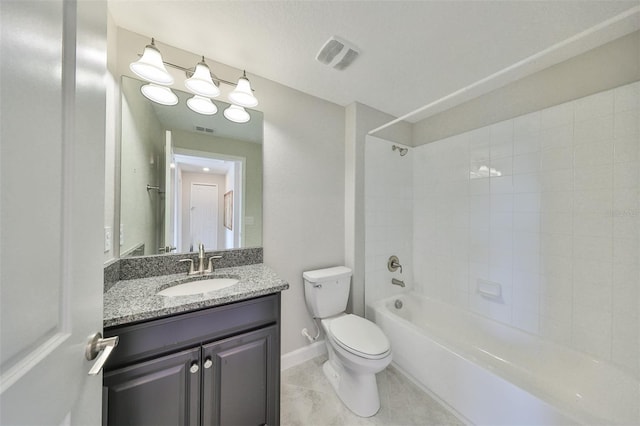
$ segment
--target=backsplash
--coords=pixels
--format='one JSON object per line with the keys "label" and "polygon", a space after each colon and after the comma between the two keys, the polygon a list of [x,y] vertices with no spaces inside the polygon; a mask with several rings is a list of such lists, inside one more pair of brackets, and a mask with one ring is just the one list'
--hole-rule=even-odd
{"label": "backsplash", "polygon": [[108,291],[120,278],[120,259],[114,259],[104,265],[103,272],[104,292]]}
{"label": "backsplash", "polygon": [[[106,265],[104,269],[104,287],[107,292],[117,281],[188,272],[188,265],[179,261],[185,259],[193,259],[197,267],[198,253],[184,253],[186,254],[162,255],[122,258]],[[262,247],[246,248],[206,252],[204,258],[220,254],[222,258],[215,261],[215,268],[223,268],[262,263],[263,259],[263,250]]]}

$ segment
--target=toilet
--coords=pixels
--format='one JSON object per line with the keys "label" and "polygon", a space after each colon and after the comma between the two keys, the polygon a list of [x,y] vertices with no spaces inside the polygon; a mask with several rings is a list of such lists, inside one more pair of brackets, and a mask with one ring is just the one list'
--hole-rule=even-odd
{"label": "toilet", "polygon": [[328,352],[328,359],[323,366],[324,373],[342,401],[352,412],[362,417],[370,417],[377,413],[380,407],[378,389],[375,375],[386,368],[392,360],[391,348],[388,338],[376,324],[364,318],[345,312],[349,295],[351,276],[351,270],[343,266],[303,272],[305,299],[308,307],[314,318],[320,319],[322,327],[326,335],[325,340]]}

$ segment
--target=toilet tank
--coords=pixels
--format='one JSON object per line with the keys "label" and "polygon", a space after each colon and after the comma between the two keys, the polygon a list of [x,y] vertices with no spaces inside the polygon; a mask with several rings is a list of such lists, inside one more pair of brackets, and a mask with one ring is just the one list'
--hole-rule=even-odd
{"label": "toilet tank", "polygon": [[345,311],[349,297],[350,281],[352,272],[349,268],[342,266],[303,272],[305,300],[314,318],[324,318],[339,314]]}

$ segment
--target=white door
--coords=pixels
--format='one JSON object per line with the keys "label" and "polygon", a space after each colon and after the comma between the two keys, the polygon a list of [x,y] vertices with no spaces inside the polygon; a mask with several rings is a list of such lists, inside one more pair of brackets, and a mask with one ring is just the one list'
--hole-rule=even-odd
{"label": "white door", "polygon": [[44,1],[2,1],[0,5],[0,118],[0,231],[0,425],[100,424],[102,375],[87,376],[92,363],[84,355],[87,336],[102,329],[102,237],[104,194],[105,79],[106,63],[106,6],[104,2]]}
{"label": "white door", "polygon": [[193,183],[191,186],[190,217],[191,239],[195,251],[202,242],[207,250],[214,250],[218,248],[218,186],[214,184],[201,184]]}

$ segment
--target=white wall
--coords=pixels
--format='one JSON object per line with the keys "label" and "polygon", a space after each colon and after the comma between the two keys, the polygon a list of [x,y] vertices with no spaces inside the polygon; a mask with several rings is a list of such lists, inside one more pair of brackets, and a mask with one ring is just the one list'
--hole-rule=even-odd
{"label": "white wall", "polygon": [[286,353],[309,344],[301,334],[302,328],[314,329],[315,325],[308,314],[304,298],[302,272],[309,270],[344,264],[344,108],[266,80],[256,80],[256,92],[260,89],[261,108],[264,112],[264,234],[264,262],[290,283],[290,289],[282,293],[282,352]]}
{"label": "white wall", "polygon": [[[413,178],[412,174],[414,150],[410,148],[404,156],[400,156],[398,151],[392,151],[393,142],[367,135],[365,150],[365,221],[366,225],[365,238],[365,257],[366,283],[365,300],[368,307],[370,302],[414,289],[413,274],[414,264],[413,257]],[[403,269],[392,272],[387,269],[388,258],[396,254]],[[405,288],[391,284],[392,277],[404,281]]]}
{"label": "white wall", "polygon": [[[163,200],[158,191],[146,189],[147,185],[156,186],[164,186],[164,163],[163,159],[164,131],[149,102],[138,97],[127,98],[123,95],[121,99],[121,126],[127,136],[122,142],[120,167],[122,180],[119,186],[121,211],[120,220],[124,228],[124,242],[120,247],[120,253],[126,253],[144,243],[144,255],[157,254],[157,248],[163,245],[159,238],[160,216]],[[132,84],[131,79],[122,84]]]}
{"label": "white wall", "polygon": [[[640,204],[638,194],[640,187],[640,82],[548,108],[419,147],[414,150],[414,260],[416,288],[425,294],[615,363],[637,375],[640,371],[639,327],[640,281]],[[503,297],[499,300],[489,300],[476,292],[477,278],[493,281],[502,285]],[[502,176],[483,176],[480,166],[495,168]]]}
{"label": "white wall", "polygon": [[[350,310],[355,314],[364,315],[365,311],[365,223],[364,219],[365,213],[365,141],[369,131],[397,118],[357,102],[347,106],[345,110],[345,252],[345,264],[353,270]],[[405,144],[410,144],[412,135],[412,127],[410,123],[401,122],[385,129],[377,136]]]}
{"label": "white wall", "polygon": [[115,233],[120,231],[115,226],[119,221],[119,203],[116,204],[115,194],[116,176],[119,176],[120,166],[118,161],[119,157],[119,142],[120,124],[120,118],[119,111],[120,99],[119,80],[117,72],[117,27],[111,15],[107,12],[107,73],[105,77],[106,94],[105,141],[105,190],[104,219],[105,227],[111,227],[111,249],[104,252],[103,263],[114,259],[115,245],[119,240],[114,239]]}

